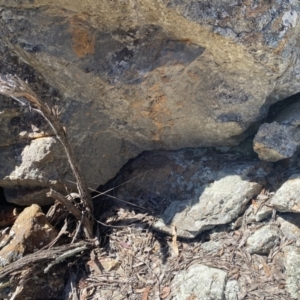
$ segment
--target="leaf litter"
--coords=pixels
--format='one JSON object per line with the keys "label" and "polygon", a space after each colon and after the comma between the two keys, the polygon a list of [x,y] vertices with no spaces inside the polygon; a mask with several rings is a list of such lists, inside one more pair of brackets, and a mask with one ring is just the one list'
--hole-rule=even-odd
{"label": "leaf litter", "polygon": [[[286,276],[284,272],[284,266],[277,261],[282,261],[282,247],[293,242],[282,239],[281,244],[272,249],[269,256],[249,253],[246,248],[246,239],[263,224],[274,222],[271,218],[267,221],[248,224],[245,222],[239,229],[231,229],[229,225],[213,229],[204,233],[192,240],[177,238],[176,225],[172,223],[172,237],[151,229],[156,219],[149,213],[137,209],[126,203],[121,206],[116,203],[109,208],[111,213],[107,219],[101,221],[112,227],[101,227],[100,234],[109,236],[101,246],[101,251],[95,252],[86,263],[87,271],[87,283],[83,288],[77,287],[79,294],[88,293],[85,299],[115,299],[119,300],[126,299],[132,300],[173,299],[177,292],[172,285],[172,280],[176,274],[187,269],[194,264],[201,264],[227,271],[227,280],[238,280],[240,287],[238,300],[258,300],[262,299],[283,300],[291,299],[285,288]],[[221,244],[221,248],[216,251],[206,252],[201,245],[208,241],[214,241]],[[267,201],[263,193],[252,202],[252,209],[257,212],[261,208],[260,201]],[[112,267],[104,267],[103,261],[111,260]],[[191,299],[197,299],[196,295],[190,294]]]}

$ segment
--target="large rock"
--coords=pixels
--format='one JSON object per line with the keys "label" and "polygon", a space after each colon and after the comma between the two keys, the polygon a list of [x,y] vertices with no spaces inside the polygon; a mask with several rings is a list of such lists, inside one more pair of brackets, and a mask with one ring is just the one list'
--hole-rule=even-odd
{"label": "large rock", "polygon": [[[88,185],[93,188],[113,177],[126,161],[143,151],[160,148],[171,149],[190,147],[237,144],[248,134],[247,129],[267,115],[269,105],[299,91],[300,64],[298,43],[300,23],[298,15],[300,9],[297,1],[271,1],[258,3],[254,1],[194,1],[182,0],[104,1],[55,0],[51,1],[41,0],[21,2],[17,0],[6,1],[0,0],[0,49],[2,60],[0,71],[4,73],[15,73],[28,80],[35,90],[52,105],[56,104],[64,110],[62,118],[88,181]],[[21,165],[20,154],[33,138],[31,124],[48,134],[52,134],[40,118],[29,112],[23,111],[10,103],[4,103],[1,97],[0,112],[1,124],[8,125],[0,129],[0,155],[7,160],[5,171],[1,173],[1,186],[5,188],[18,184],[26,189],[64,182],[70,173],[66,162],[57,165],[58,171],[48,174],[29,171],[28,179],[12,177],[12,172]],[[57,142],[52,151],[62,153]]]}
{"label": "large rock", "polygon": [[152,210],[155,215],[160,215],[159,219],[153,226],[158,230],[172,234],[172,224],[176,225],[178,237],[193,238],[202,232],[216,226],[229,223],[233,221],[244,212],[249,201],[260,192],[270,171],[270,165],[264,162],[258,161],[238,153],[238,147],[232,152],[223,153],[214,149],[185,149],[178,151],[159,151],[155,153],[145,153],[124,168],[121,175],[113,181],[114,191],[114,196],[118,199],[129,201],[136,205]]}

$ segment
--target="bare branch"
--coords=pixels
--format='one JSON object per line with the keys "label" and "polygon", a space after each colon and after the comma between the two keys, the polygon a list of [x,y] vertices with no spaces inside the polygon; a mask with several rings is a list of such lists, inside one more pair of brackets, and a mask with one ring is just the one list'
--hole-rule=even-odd
{"label": "bare branch", "polygon": [[31,89],[28,84],[15,75],[0,75],[0,94],[6,95],[16,100],[23,105],[28,105],[27,100],[32,109],[42,115],[51,127],[57,138],[61,143],[67,155],[68,160],[76,180],[78,191],[81,197],[83,214],[85,215],[89,223],[89,225],[85,231],[87,238],[93,238],[93,205],[89,191],[78,162],[77,161],[73,150],[70,144],[65,130],[58,119],[59,115],[59,111],[56,109],[52,109],[40,99]]}
{"label": "bare branch", "polygon": [[54,260],[54,263],[57,263],[57,260],[61,260],[61,256],[67,252],[71,257],[70,252],[74,255],[80,251],[93,247],[93,243],[79,242],[78,243],[60,246],[58,247],[54,247],[50,249],[42,250],[36,252],[25,256],[16,261],[11,263],[0,270],[0,280],[6,276],[14,272],[34,263],[38,263],[46,262],[50,260]]}
{"label": "bare branch", "polygon": [[75,206],[74,206],[72,202],[66,198],[66,197],[52,189],[49,189],[51,190],[47,193],[47,197],[51,197],[57,200],[65,206],[69,211],[69,212],[75,216],[75,218],[82,222],[84,226],[85,235],[87,236],[93,234],[93,229],[92,224],[84,213]]}

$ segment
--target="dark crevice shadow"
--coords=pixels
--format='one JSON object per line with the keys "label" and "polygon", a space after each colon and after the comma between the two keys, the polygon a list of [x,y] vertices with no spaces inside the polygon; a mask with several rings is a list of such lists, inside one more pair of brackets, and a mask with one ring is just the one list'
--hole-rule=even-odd
{"label": "dark crevice shadow", "polygon": [[[92,194],[94,198],[95,212],[95,217],[105,224],[105,213],[111,209],[127,209],[142,214],[146,213],[151,216],[164,218],[163,214],[166,208],[175,200],[184,203],[190,199],[180,190],[176,195],[176,189],[170,183],[174,182],[181,177],[182,181],[189,181],[191,176],[190,172],[203,172],[208,168],[209,162],[205,158],[213,157],[210,165],[212,172],[221,172],[215,179],[219,180],[223,178],[221,170],[226,171],[226,175],[236,175],[233,166],[249,163],[254,165],[252,175],[251,171],[246,174],[239,174],[243,180],[251,180],[256,178],[256,173],[258,166],[265,165],[271,169],[277,164],[260,162],[255,154],[252,150],[247,155],[237,146],[234,151],[230,148],[224,153],[222,147],[217,148],[206,148],[196,149],[192,148],[173,151],[160,150],[156,151],[142,153],[136,158],[129,161],[120,171],[117,176],[104,185],[97,188],[98,192],[107,194],[99,196],[96,192]],[[166,262],[170,252],[168,243],[171,239],[170,235],[157,230],[149,225],[144,224],[153,234],[161,244],[162,249],[166,249],[163,260]],[[205,241],[212,230],[215,230],[221,226],[217,226],[213,229],[207,230],[199,234],[194,238],[178,238],[178,240],[188,243],[192,243],[196,241]],[[178,165],[168,169],[168,173],[160,171],[176,162],[176,158],[181,166],[185,160],[188,167],[184,169],[176,169]],[[202,190],[198,190],[197,196],[189,202],[192,208],[198,201],[199,197],[204,190],[205,186]],[[203,182],[203,185],[208,185],[214,182],[214,179]],[[169,219],[164,219],[165,223],[171,224],[174,216]],[[102,227],[103,232],[107,235],[109,240],[108,228]],[[262,185],[267,188],[268,184],[267,179],[263,179]],[[137,226],[142,221],[137,221],[137,223],[133,223],[129,226]],[[185,189],[184,182],[181,188]],[[117,222],[112,225],[121,224]],[[134,191],[134,195],[129,192]],[[125,221],[129,223],[131,219]]]}

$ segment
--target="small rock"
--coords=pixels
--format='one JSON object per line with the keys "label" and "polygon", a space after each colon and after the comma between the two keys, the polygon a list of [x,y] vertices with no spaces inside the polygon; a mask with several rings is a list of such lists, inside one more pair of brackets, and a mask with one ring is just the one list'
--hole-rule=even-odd
{"label": "small rock", "polygon": [[205,188],[199,199],[198,203],[192,206],[189,201],[174,201],[166,210],[159,221],[153,227],[166,232],[171,233],[169,227],[165,224],[171,221],[176,224],[178,237],[193,238],[202,232],[216,226],[229,223],[236,218],[244,211],[246,205],[251,198],[259,193],[261,189],[261,185],[258,183],[245,180],[240,176],[236,175],[228,175],[217,181]]}
{"label": "small rock", "polygon": [[3,248],[0,252],[0,266],[4,266],[12,262],[17,260],[27,253],[32,253],[48,244],[55,238],[57,233],[51,224],[50,224],[38,205],[34,204],[29,207],[25,208],[21,214],[19,215],[10,231],[9,235],[13,238],[11,242]]}
{"label": "small rock", "polygon": [[225,294],[225,300],[234,300],[238,299],[238,295],[240,291],[240,286],[237,280],[229,280],[231,281],[227,281],[226,285]]}
{"label": "small rock", "polygon": [[280,228],[285,237],[290,240],[295,240],[300,239],[300,218],[299,214],[287,213],[288,214],[284,214],[277,218],[277,222],[280,224]]}
{"label": "small rock", "polygon": [[293,298],[294,299],[300,299],[300,292],[299,288],[300,284],[300,248],[298,247],[289,245],[289,246],[284,247],[284,256],[286,273],[287,277],[286,286],[287,290]]}
{"label": "small rock", "polygon": [[[54,137],[35,138],[24,148],[22,152],[15,156],[14,161],[1,161],[4,170],[0,169],[0,173],[11,169],[10,173],[6,175],[5,179],[2,184],[7,202],[13,203],[24,206],[28,206],[32,204],[37,204],[41,206],[53,204],[53,199],[45,196],[47,191],[48,191],[50,186],[59,190],[61,190],[61,184],[59,184],[62,175],[57,172],[65,156],[62,150]],[[58,153],[60,153],[60,157],[55,157]],[[9,168],[9,164],[14,166]],[[7,151],[14,152],[12,149]]]}
{"label": "small rock", "polygon": [[[253,223],[255,222],[259,222],[271,216],[273,211],[273,208],[266,205],[265,205],[255,213],[254,214],[253,209],[248,216],[247,214],[246,223],[247,224]],[[244,219],[244,216],[241,217],[240,217],[232,224],[232,228],[235,229],[241,227]]]}
{"label": "small rock", "polygon": [[220,242],[216,241],[210,241],[203,243],[201,246],[201,248],[204,250],[202,251],[209,252],[216,252],[222,248],[222,244]]}
{"label": "small rock", "polygon": [[299,213],[300,211],[300,199],[299,195],[300,183],[300,174],[294,174],[279,188],[273,197],[270,202],[276,210],[283,212],[290,212]]}
{"label": "small rock", "polygon": [[174,299],[180,300],[184,299],[207,300],[220,300],[224,299],[224,293],[227,273],[221,270],[215,268],[211,268],[204,265],[199,264],[195,264],[190,267],[186,270],[179,272],[174,278],[172,282],[172,290],[174,294]]}
{"label": "small rock", "polygon": [[273,225],[265,225],[253,233],[247,240],[247,249],[250,254],[255,254],[253,253],[262,254],[268,254],[271,249],[279,242],[280,238],[280,232],[277,226]]}
{"label": "small rock", "polygon": [[295,152],[297,148],[297,144],[293,138],[293,127],[288,125],[282,125],[276,122],[268,124],[266,123],[261,125],[253,141],[253,145],[254,151],[258,154],[260,159],[267,161],[274,162],[291,157]]}

